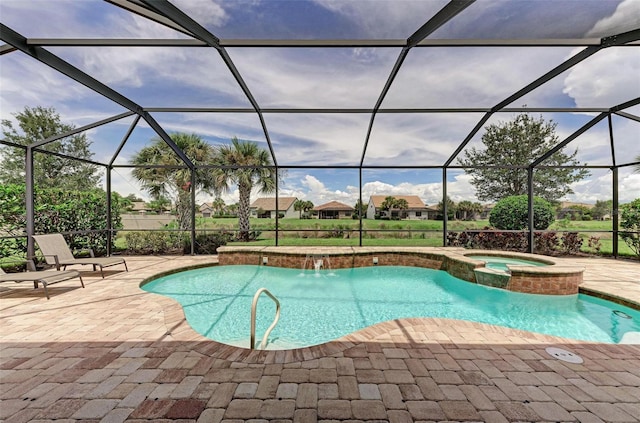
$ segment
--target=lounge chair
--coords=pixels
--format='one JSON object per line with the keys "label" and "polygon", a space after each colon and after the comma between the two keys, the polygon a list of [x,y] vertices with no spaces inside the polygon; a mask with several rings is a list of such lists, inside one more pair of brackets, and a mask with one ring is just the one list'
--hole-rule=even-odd
{"label": "lounge chair", "polygon": [[49,234],[45,235],[34,235],[33,237],[44,257],[48,265],[55,265],[59,271],[61,267],[65,270],[67,265],[92,265],[94,272],[99,265],[102,277],[104,278],[103,268],[120,264],[124,264],[126,272],[128,270],[127,265],[124,259],[115,257],[103,257],[97,258],[93,256],[93,251],[89,249],[91,257],[83,258],[75,258],[67,244],[62,234]]}
{"label": "lounge chair", "polygon": [[[84,284],[79,272],[75,270],[58,270],[30,271],[14,273],[5,273],[0,267],[0,282],[12,281],[18,283],[28,281],[34,282],[34,288],[38,288],[38,283],[42,284],[47,299],[50,299],[47,287],[56,283],[64,281],[78,277],[83,288],[84,288]],[[35,266],[32,261],[28,260],[27,265],[28,269],[35,269]]]}

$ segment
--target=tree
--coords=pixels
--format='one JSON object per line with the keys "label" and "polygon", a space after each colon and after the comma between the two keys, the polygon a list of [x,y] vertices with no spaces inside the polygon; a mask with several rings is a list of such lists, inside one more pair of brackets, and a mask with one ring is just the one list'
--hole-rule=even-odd
{"label": "tree", "polygon": [[150,210],[159,214],[163,213],[164,211],[169,210],[171,206],[171,202],[168,198],[161,196],[147,203]]}
{"label": "tree", "polygon": [[354,217],[359,218],[361,214],[363,217],[366,216],[368,205],[367,203],[362,203],[360,199],[358,199],[355,204],[354,207]]}
{"label": "tree", "polygon": [[[191,187],[191,172],[166,142],[158,137],[154,137],[151,145],[140,150],[132,159],[132,164],[138,166],[132,172],[133,176],[141,183],[143,189],[149,193],[155,200],[165,197],[171,199],[175,204],[179,230],[186,230],[190,228],[191,218],[191,189],[197,189],[209,192],[212,187],[211,173],[202,171],[196,172],[195,187]],[[210,164],[213,159],[214,149],[195,134],[175,133],[170,136],[173,141],[195,165]],[[145,165],[164,165],[177,167],[145,167]]]}
{"label": "tree", "polygon": [[[492,226],[498,229],[507,230],[520,230],[527,229],[528,225],[528,197],[525,195],[507,197],[497,202],[495,206],[491,211],[489,221]],[[540,197],[534,197],[533,202],[534,230],[545,230],[554,222],[555,218],[553,206],[547,201]]]}
{"label": "tree", "polygon": [[295,211],[299,211],[299,218],[302,219],[302,213],[306,204],[306,201],[298,199],[294,203],[294,209]]}
{"label": "tree", "polygon": [[[107,225],[107,205],[105,191],[98,189],[94,189],[86,191],[69,191],[47,187],[35,187],[34,192],[35,202],[38,206],[38,211],[34,217],[34,225],[35,233],[49,233],[66,232],[65,237],[72,249],[85,249],[89,247],[93,248],[96,253],[103,254],[106,250],[108,235],[112,236],[112,242],[115,238],[115,232],[110,234],[106,233]],[[24,233],[26,222],[25,184],[0,184],[0,227],[5,238],[0,237],[0,257],[20,256],[26,252],[26,240]],[[118,201],[119,196],[112,199],[111,208],[112,228],[121,228],[120,209]]]}
{"label": "tree", "polygon": [[597,200],[595,204],[591,211],[591,215],[593,219],[600,220],[604,219],[607,216],[611,217],[612,214],[613,202],[612,200],[604,200],[606,201]]}
{"label": "tree", "polygon": [[238,219],[239,223],[239,240],[248,241],[250,237],[250,201],[251,191],[255,188],[264,193],[271,193],[275,191],[276,185],[276,171],[268,151],[259,147],[255,142],[241,141],[234,137],[230,145],[221,145],[216,148],[213,161],[216,167],[212,169],[212,179],[214,191],[218,194],[224,191],[229,192],[231,185],[237,185],[239,193]]}
{"label": "tree", "polygon": [[477,202],[473,202],[466,200],[462,200],[456,207],[456,218],[464,220],[473,220],[476,214],[482,213],[483,208],[481,204]]}
{"label": "tree", "polygon": [[[65,190],[84,191],[96,188],[99,180],[98,166],[77,160],[44,153],[36,152],[34,156],[34,181],[37,186],[46,187],[54,187]],[[14,127],[11,121],[2,119],[1,126],[4,140],[16,144],[26,146],[69,131],[74,130],[74,126],[62,123],[60,116],[53,108],[37,107],[25,107],[24,111],[15,114],[19,129]],[[25,184],[25,153],[23,149],[15,147],[4,147],[0,152],[0,184]],[[94,155],[89,151],[92,142],[88,140],[86,134],[77,134],[43,145],[42,149],[54,153],[61,154],[81,159],[90,160]]]}
{"label": "tree", "polygon": [[622,204],[620,218],[621,216],[620,227],[623,231],[620,232],[620,236],[635,253],[640,259],[640,198],[637,198],[630,203],[623,205]]}
{"label": "tree", "polygon": [[640,155],[637,155],[634,160],[638,163],[634,165],[633,168],[634,173],[640,173]]}
{"label": "tree", "polygon": [[381,209],[388,211],[389,218],[391,218],[394,210],[406,210],[408,207],[408,203],[406,199],[399,199],[392,196],[387,196],[381,205]]}
{"label": "tree", "polygon": [[218,214],[218,215],[222,214],[225,210],[226,208],[226,204],[224,200],[220,197],[216,197],[212,203],[212,208],[214,212],[214,214]]}
{"label": "tree", "polygon": [[[456,214],[457,207],[454,201],[452,200],[447,196],[446,199],[447,203],[447,219],[453,219],[455,216],[455,212]],[[437,206],[438,211],[438,215],[435,217],[439,220],[443,220],[444,212],[443,201],[440,201]]]}
{"label": "tree", "polygon": [[[516,116],[512,121],[489,125],[481,139],[486,149],[480,150],[474,147],[464,152],[464,157],[457,160],[472,177],[471,183],[476,189],[476,195],[480,201],[496,201],[508,196],[527,194],[527,170],[519,168],[499,168],[491,166],[528,166],[559,143],[559,138],[555,132],[557,124],[552,121],[545,121],[542,117],[536,119],[525,113]],[[569,184],[582,180],[590,174],[588,170],[568,167],[560,168],[555,166],[580,166],[581,164],[576,158],[577,148],[571,155],[558,151],[544,161],[545,168],[535,168],[533,174],[534,194],[554,203],[565,195],[573,193]]]}
{"label": "tree", "polygon": [[314,207],[314,203],[310,201],[305,201],[303,207],[303,211],[306,213],[313,209]]}

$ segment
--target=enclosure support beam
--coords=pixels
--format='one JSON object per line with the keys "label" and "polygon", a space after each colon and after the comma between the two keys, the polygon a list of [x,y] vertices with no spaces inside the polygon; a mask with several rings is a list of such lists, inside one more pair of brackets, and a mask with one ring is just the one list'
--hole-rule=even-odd
{"label": "enclosure support beam", "polygon": [[31,146],[35,148],[40,147],[47,144],[67,137],[72,136],[85,131],[116,121],[134,114],[133,112],[129,111],[90,124],[83,126],[79,128],[75,128],[62,134],[58,134],[40,141],[32,144]]}
{"label": "enclosure support beam", "polygon": [[533,175],[534,168],[532,166],[527,169],[527,182],[528,204],[528,246],[527,250],[530,254],[534,252],[534,232],[535,228],[534,223],[534,210],[533,206],[534,202]]}
{"label": "enclosure support beam", "polygon": [[35,219],[34,196],[34,177],[33,173],[34,169],[33,149],[27,145],[25,157],[25,191],[26,213],[26,223],[27,245],[27,257],[35,257],[35,250],[33,236],[35,233]]}
{"label": "enclosure support beam", "polygon": [[275,223],[275,246],[279,246],[279,208],[278,204],[279,196],[279,169],[276,165],[275,172],[276,172],[275,191],[276,189],[275,198],[275,208],[276,212]]}
{"label": "enclosure support beam", "polygon": [[613,231],[612,244],[613,254],[614,258],[618,258],[619,250],[619,206],[618,171],[618,167],[613,167],[612,170],[613,195],[612,202],[612,223]]}
{"label": "enclosure support beam", "polygon": [[620,111],[616,111],[615,114],[635,121],[640,122],[640,117],[627,112]]}
{"label": "enclosure support beam", "polygon": [[362,247],[363,245],[363,218],[362,213],[363,215],[362,207],[363,209],[362,194],[363,183],[362,176],[362,167],[359,167],[359,207],[358,211],[359,219],[359,246]]}
{"label": "enclosure support beam", "polygon": [[197,168],[192,168],[190,173],[191,177],[190,180],[191,184],[190,188],[191,208],[191,214],[190,212],[191,220],[191,229],[190,233],[191,245],[190,253],[192,256],[195,255],[196,231],[196,216],[195,212],[196,204],[196,178]]}
{"label": "enclosure support beam", "polygon": [[607,115],[606,113],[602,113],[597,116],[588,122],[564,140],[548,151],[540,157],[534,161],[531,165],[533,167],[537,166],[557,152],[564,148],[565,146],[604,119]]}
{"label": "enclosure support beam", "polygon": [[106,203],[107,211],[106,209],[107,223],[106,246],[107,252],[107,256],[111,256],[112,252],[112,235],[113,231],[112,218],[112,192],[111,194],[112,183],[111,179],[112,175],[112,169],[110,166],[106,166]]}
{"label": "enclosure support beam", "polygon": [[616,157],[615,152],[614,137],[613,130],[612,117],[610,113],[607,117],[608,119],[608,125],[610,144],[612,163],[615,168],[616,165]]}
{"label": "enclosure support beam", "polygon": [[442,171],[442,179],[443,193],[442,200],[443,208],[442,206],[443,214],[443,246],[446,247],[447,245],[447,236],[448,228],[447,230],[448,222],[448,215],[447,192],[447,168],[443,166]]}
{"label": "enclosure support beam", "polygon": [[154,12],[139,1],[119,0],[106,0],[107,2],[155,22],[169,28],[189,36],[194,36],[188,30],[180,26],[163,16]]}

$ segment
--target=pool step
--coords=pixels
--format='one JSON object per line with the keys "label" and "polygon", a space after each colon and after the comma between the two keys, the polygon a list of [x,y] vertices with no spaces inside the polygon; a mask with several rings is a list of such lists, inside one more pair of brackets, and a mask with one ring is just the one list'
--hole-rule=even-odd
{"label": "pool step", "polygon": [[511,275],[501,270],[490,268],[484,268],[478,268],[474,269],[476,283],[481,285],[493,287],[498,288],[506,289],[508,285]]}
{"label": "pool step", "polygon": [[634,331],[629,331],[631,332],[626,332],[622,337],[619,343],[622,344],[629,344],[640,345],[640,332]]}

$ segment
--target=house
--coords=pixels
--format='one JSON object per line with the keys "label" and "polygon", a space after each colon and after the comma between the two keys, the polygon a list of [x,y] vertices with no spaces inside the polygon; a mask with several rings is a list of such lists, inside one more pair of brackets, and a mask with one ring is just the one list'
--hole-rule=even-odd
{"label": "house", "polygon": [[564,201],[560,203],[557,208],[556,215],[556,219],[562,219],[566,217],[570,219],[576,219],[581,220],[583,213],[583,211],[592,209],[594,206],[594,204],[590,204]]}
{"label": "house", "polygon": [[[276,201],[275,197],[257,198],[250,206],[250,217],[267,218],[276,218]],[[299,217],[298,212],[294,210],[294,204],[298,199],[295,197],[278,197],[278,207],[277,207],[280,217],[291,218]]]}
{"label": "house", "polygon": [[337,201],[332,201],[315,207],[314,206],[313,211],[317,213],[319,219],[334,219],[351,218],[354,211],[354,207],[345,204]]}
{"label": "house", "polygon": [[212,204],[208,203],[203,203],[199,208],[199,212],[201,213],[202,217],[207,218],[211,217],[213,214],[213,209]]}
{"label": "house", "polygon": [[[418,196],[413,195],[371,195],[369,201],[366,216],[369,219],[375,219],[375,215],[383,216],[394,219],[428,219],[428,210],[424,203]],[[407,200],[408,208],[403,210],[392,210],[388,211],[381,208],[382,204],[388,196],[391,196],[397,199],[402,199]],[[390,216],[388,215],[390,211]]]}
{"label": "house", "polygon": [[426,219],[431,220],[435,220],[437,219],[440,212],[439,208],[437,204],[429,206],[426,206]]}
{"label": "house", "polygon": [[133,213],[143,215],[144,215],[151,210],[150,209],[145,201],[136,201],[132,203],[131,209],[131,213]]}

